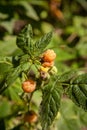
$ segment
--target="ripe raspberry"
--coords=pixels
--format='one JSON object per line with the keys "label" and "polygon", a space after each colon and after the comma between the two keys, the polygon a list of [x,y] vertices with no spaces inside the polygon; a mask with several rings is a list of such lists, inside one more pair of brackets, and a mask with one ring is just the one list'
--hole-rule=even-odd
{"label": "ripe raspberry", "polygon": [[54,62],[43,62],[42,65],[44,67],[52,67],[54,64]]}
{"label": "ripe raspberry", "polygon": [[56,56],[56,54],[53,50],[49,49],[46,51],[45,51],[42,58],[44,62],[51,62],[55,60]]}
{"label": "ripe raspberry", "polygon": [[37,114],[33,111],[32,110],[30,111],[29,112],[25,114],[24,119],[25,122],[31,123],[35,123],[36,122],[38,118]]}
{"label": "ripe raspberry", "polygon": [[23,92],[29,93],[33,92],[36,88],[36,82],[30,79],[31,80],[28,80],[22,83],[22,89],[25,91]]}

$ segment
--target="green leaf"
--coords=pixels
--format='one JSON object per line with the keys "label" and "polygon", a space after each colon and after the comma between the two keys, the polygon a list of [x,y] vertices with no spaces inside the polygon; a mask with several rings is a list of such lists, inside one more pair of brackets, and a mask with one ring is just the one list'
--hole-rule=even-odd
{"label": "green leaf", "polygon": [[8,14],[5,14],[0,12],[0,19],[4,19],[3,20],[7,18],[8,18]]}
{"label": "green leaf", "polygon": [[2,56],[0,56],[0,63],[5,63],[9,65],[12,65],[12,57]]}
{"label": "green leaf", "polygon": [[33,38],[32,28],[30,24],[28,25],[26,25],[24,29],[21,31],[17,37],[16,43],[19,48],[23,50],[23,52],[31,55],[32,51],[33,52],[32,48],[33,50],[32,36]]}
{"label": "green leaf", "polygon": [[83,74],[78,76],[73,80],[72,81],[67,90],[67,93],[68,95],[72,100],[75,104],[82,108],[86,111],[87,111],[87,74]]}
{"label": "green leaf", "polygon": [[58,79],[60,82],[69,83],[72,78],[76,75],[76,71],[72,70],[67,72],[66,72],[60,76],[59,77]]}
{"label": "green leaf", "polygon": [[36,55],[38,55],[42,53],[47,46],[51,40],[52,36],[52,32],[50,32],[46,34],[39,39],[40,40],[36,42],[35,45],[34,50],[36,53]]}
{"label": "green leaf", "polygon": [[8,85],[8,86],[12,84],[18,77],[22,71],[24,71],[28,70],[30,64],[28,63],[30,62],[26,62],[24,65],[24,63],[20,65],[11,71],[9,75],[7,76],[6,81]]}
{"label": "green leaf", "polygon": [[[76,46],[77,51],[78,51],[80,56],[82,57],[86,57],[87,55],[87,38],[83,37],[82,37],[79,42]],[[87,34],[87,32],[83,32],[86,34]],[[85,20],[86,21],[87,21],[87,19]],[[82,24],[81,23],[81,25],[82,25]],[[86,24],[86,26],[87,26],[87,25]],[[87,22],[86,22],[86,23],[87,23]]]}
{"label": "green leaf", "polygon": [[0,76],[3,75],[4,75],[10,71],[12,67],[12,65],[5,63],[0,63]]}
{"label": "green leaf", "polygon": [[1,89],[4,83],[5,79],[10,71],[11,71],[12,67],[11,60],[10,62],[11,58],[4,57],[0,57],[0,89]]}
{"label": "green leaf", "polygon": [[24,63],[15,68],[12,69],[7,76],[3,83],[4,83],[0,89],[0,93],[1,93],[8,87],[15,82],[15,81],[19,76],[21,73],[22,72],[27,71],[29,68],[30,64],[31,63],[28,62]]}
{"label": "green leaf", "polygon": [[62,93],[61,88],[59,83],[59,87],[57,81],[53,82],[55,83],[51,83],[54,85],[49,84],[51,85],[46,86],[46,87],[43,92],[43,95],[41,105],[41,114],[40,112],[41,116],[41,121],[42,129],[44,130],[48,130],[49,127],[52,123],[56,116],[60,106],[61,93],[61,91]]}
{"label": "green leaf", "polygon": [[4,20],[6,21],[0,22],[0,25],[4,27],[10,34],[12,34],[15,21],[14,20],[13,18],[12,20],[8,21]]}
{"label": "green leaf", "polygon": [[42,53],[49,43],[52,37],[52,32],[50,32],[46,34],[42,37],[41,36],[40,40],[34,43],[33,43],[32,39],[33,37],[32,28],[30,24],[26,26],[25,27],[20,33],[17,38],[17,39],[16,43],[19,48],[22,49],[25,54],[29,54],[31,56],[29,57],[35,56],[36,57]]}
{"label": "green leaf", "polygon": [[21,5],[24,7],[25,12],[27,16],[37,21],[39,20],[39,18],[36,11],[34,9],[31,4],[29,4],[25,1],[21,1],[20,4]]}
{"label": "green leaf", "polygon": [[3,118],[11,114],[11,106],[10,102],[7,101],[9,100],[2,98],[0,98],[0,118]]}
{"label": "green leaf", "polygon": [[11,35],[12,36],[8,35],[10,36],[5,36],[4,41],[1,41],[0,39],[0,57],[1,55],[4,56],[8,56],[9,54],[9,56],[13,54],[17,49],[17,47],[15,43],[16,37]]}
{"label": "green leaf", "polygon": [[80,3],[83,8],[87,11],[87,1],[85,0],[75,0],[79,3]]}
{"label": "green leaf", "polygon": [[18,78],[13,85],[10,85],[12,86],[7,89],[6,90],[4,93],[4,94],[16,103],[19,104],[21,103],[22,105],[23,101],[20,97],[19,94],[20,93],[24,92],[23,91],[21,85],[21,80]]}
{"label": "green leaf", "polygon": [[57,123],[57,129],[60,130],[83,130],[81,129],[82,125],[82,122],[80,122],[78,114],[79,116],[81,112],[82,111],[85,113],[83,110],[79,109],[74,103],[73,104],[71,100],[67,98],[63,98],[62,102],[61,100],[61,105],[60,112],[58,116],[58,119],[56,125]]}

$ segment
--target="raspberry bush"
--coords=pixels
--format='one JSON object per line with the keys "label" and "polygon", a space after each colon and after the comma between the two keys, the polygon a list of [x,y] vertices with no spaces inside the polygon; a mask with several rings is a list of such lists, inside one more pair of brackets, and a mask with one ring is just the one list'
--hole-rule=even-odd
{"label": "raspberry bush", "polygon": [[[81,73],[80,75],[80,72],[76,70],[71,70],[67,72],[60,75],[57,70],[56,66],[55,65],[55,59],[57,56],[54,50],[47,48],[47,47],[51,40],[52,36],[52,32],[50,32],[46,34],[37,41],[35,42],[33,38],[33,34],[31,25],[27,25],[19,34],[17,37],[16,45],[20,48],[21,52],[22,53],[18,53],[18,55],[11,57],[1,57],[0,59],[1,63],[0,61],[1,66],[5,67],[5,71],[4,68],[1,72],[0,79],[0,94],[4,95],[5,91],[6,91],[11,87],[14,82],[20,81],[20,85],[19,86],[21,91],[17,91],[20,92],[19,97],[21,100],[20,104],[18,104],[19,107],[22,103],[24,107],[19,109],[19,114],[21,118],[19,124],[25,127],[32,129],[36,128],[36,125],[37,127],[40,121],[41,123],[42,130],[48,130],[53,123],[59,111],[63,94],[67,95],[78,107],[80,107],[86,111],[87,111],[87,73]],[[33,99],[33,96],[38,90],[41,94],[41,101],[37,107]]]}

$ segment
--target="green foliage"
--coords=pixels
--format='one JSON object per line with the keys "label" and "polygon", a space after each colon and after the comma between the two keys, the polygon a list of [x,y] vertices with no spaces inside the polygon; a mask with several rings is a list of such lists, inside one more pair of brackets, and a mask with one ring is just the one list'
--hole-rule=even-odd
{"label": "green foliage", "polygon": [[32,48],[33,50],[32,46],[33,47],[32,43],[33,44],[31,40],[32,36],[33,36],[32,32],[32,28],[31,25],[27,25],[19,34],[17,38],[17,42],[16,42],[18,47],[24,51],[24,53],[29,53],[30,55],[33,51]]}
{"label": "green foliage", "polygon": [[[3,89],[3,88],[7,87],[5,83],[5,80],[8,74],[9,72],[10,74],[10,70],[11,71],[13,66],[12,65],[11,63],[12,59],[11,57],[0,57],[0,94],[1,92]],[[4,85],[4,86],[3,87],[3,85]]]}
{"label": "green foliage", "polygon": [[[62,65],[63,63],[60,64],[59,62],[59,61],[63,61],[68,60],[68,61],[70,65],[73,61],[71,60],[76,60],[80,58],[84,58],[86,55],[86,53],[80,53],[81,49],[80,49],[79,45],[84,43],[79,42],[81,43],[80,44],[76,46],[70,44],[70,39],[72,42],[72,37],[69,37],[66,41],[59,36],[57,36],[57,39],[52,42],[52,46],[48,44],[50,43],[52,36],[52,32],[50,32],[41,37],[40,39],[35,42],[33,38],[32,26],[29,24],[25,26],[25,27],[18,35],[17,37],[16,44],[19,49],[16,49],[19,51],[12,53],[16,48],[14,44],[13,45],[14,49],[12,51],[10,47],[10,49],[12,52],[8,54],[9,50],[8,48],[6,53],[6,45],[2,45],[0,49],[5,47],[5,52],[1,52],[0,61],[0,94],[1,94],[3,98],[4,96],[9,99],[3,99],[1,103],[0,104],[0,114],[1,112],[0,118],[4,118],[7,117],[12,118],[14,114],[15,115],[16,115],[21,112],[21,118],[23,119],[24,114],[32,108],[37,111],[39,110],[37,110],[39,106],[37,102],[38,95],[35,99],[36,102],[33,102],[32,98],[33,94],[34,93],[30,94],[23,93],[22,89],[19,88],[24,80],[28,80],[29,78],[35,80],[37,84],[37,87],[35,91],[39,89],[42,94],[41,104],[40,108],[41,124],[43,130],[46,130],[51,129],[50,127],[57,115],[57,113],[61,113],[63,121],[59,127],[59,130],[64,129],[73,130],[73,125],[76,125],[76,129],[80,128],[79,124],[77,120],[70,117],[69,119],[65,116],[66,112],[62,113],[65,106],[70,108],[71,109],[73,106],[71,102],[68,106],[66,105],[61,108],[60,103],[61,105],[61,101],[62,95],[63,93],[67,95],[76,105],[82,108],[86,111],[87,111],[87,75],[84,71],[83,74],[79,75],[78,70],[73,70],[66,72],[63,73],[65,66]],[[43,80],[40,76],[41,72],[40,68],[42,64],[41,54],[47,49],[48,45],[49,45],[50,49],[52,47],[54,47],[55,51],[57,51],[58,57],[56,62],[59,66],[59,64],[61,68],[57,74],[54,73],[53,77],[51,77],[50,72],[49,74],[51,68],[46,72],[41,74],[48,76]],[[65,36],[68,35],[72,36],[72,35],[76,29],[77,31],[75,36],[81,37],[81,41],[85,34],[84,29],[82,26],[84,23],[82,19],[81,18],[78,25],[78,19],[74,18],[72,25],[67,28],[65,28],[64,32],[63,32]],[[23,6],[29,14],[26,13],[26,15],[38,21],[38,17],[35,13],[31,5],[28,11],[29,4],[28,6],[25,2],[19,2],[19,4]],[[14,125],[12,129],[21,128],[21,121],[19,121],[16,127]],[[65,109],[65,110],[69,111],[69,114],[67,113],[68,117],[69,115],[74,115],[76,114],[72,111],[74,110]],[[26,127],[34,129],[34,125],[26,125]],[[12,113],[11,107],[13,106],[14,108],[14,101],[15,103],[15,107]],[[29,10],[33,10],[34,15],[30,14]],[[67,125],[61,126],[63,125],[65,121]],[[78,33],[78,26],[80,31]],[[8,101],[12,101],[13,104],[9,104],[12,103]],[[20,48],[21,52],[20,54],[19,50]],[[75,65],[79,66],[79,63]],[[7,88],[9,88],[5,91],[3,91]],[[9,55],[7,56],[2,56],[4,55]],[[67,47],[65,47],[66,45],[67,43]],[[69,71],[70,69],[68,65]],[[26,103],[26,107],[25,109],[25,105]],[[9,39],[8,42],[9,44]],[[85,42],[86,44],[86,39]]]}
{"label": "green foliage", "polygon": [[26,1],[22,1],[20,2],[19,2],[21,6],[23,6],[25,8],[26,16],[27,16],[37,21],[39,20],[39,18],[36,12],[33,7],[29,4],[28,5]]}
{"label": "green foliage", "polygon": [[41,38],[40,39],[40,40],[34,43],[32,37],[33,39],[33,34],[31,25],[27,25],[20,33],[17,38],[17,46],[23,50],[25,54],[26,53],[29,54],[32,58],[32,54],[33,56],[36,55],[34,56],[39,56],[43,51],[49,43],[51,39],[52,35],[52,32],[49,33],[45,35]]}
{"label": "green foliage", "polygon": [[[78,116],[80,116],[80,112],[84,111],[80,109],[73,103],[72,102],[70,99],[64,98],[63,98],[61,102],[60,112],[59,112],[57,117],[58,119],[57,123],[56,124],[58,129],[60,130],[64,129],[65,130],[74,130],[72,129],[77,130],[81,130],[81,125],[82,125],[80,121],[80,117]],[[86,114],[85,112],[84,114]],[[84,118],[83,116],[82,118]]]}
{"label": "green foliage", "polygon": [[77,105],[81,107],[85,110],[87,111],[87,74],[83,74],[81,75],[80,75],[74,78],[74,79],[71,83],[67,91],[67,92],[69,96]]}
{"label": "green foliage", "polygon": [[[14,36],[10,36],[8,37],[9,36],[5,37],[4,41],[0,41],[0,46],[1,44],[0,51],[0,57],[3,56],[1,57],[7,56],[5,57],[10,56],[17,50],[17,47],[15,43],[15,41],[16,37]],[[19,53],[19,50],[18,51]]]}
{"label": "green foliage", "polygon": [[68,95],[70,99],[72,99],[73,102],[80,107],[81,107],[85,110],[87,110],[87,74],[85,74],[77,75],[79,74],[75,71],[71,71],[67,72],[60,76],[58,80],[60,81],[58,82],[61,82],[64,89],[66,89],[66,91],[65,91]]}
{"label": "green foliage", "polygon": [[[1,81],[2,79],[4,80],[2,86],[1,87],[0,93],[8,87],[20,76],[22,72],[28,71],[28,70],[32,63],[29,62],[32,62],[28,60],[32,60],[33,63],[33,61],[37,55],[35,55],[37,53],[37,51],[39,52],[38,50],[40,50],[40,52],[49,44],[50,40],[52,36],[52,33],[49,33],[47,34],[43,37],[36,43],[34,43],[36,44],[32,43],[33,34],[31,25],[27,25],[20,33],[17,38],[17,46],[21,49],[22,49],[25,54],[18,56],[16,56],[11,59],[14,59],[9,62],[9,58],[4,57],[2,58],[1,56],[0,60],[1,60],[0,62],[3,63],[1,62],[6,62],[8,64],[13,64],[13,67],[12,71],[11,69],[5,80],[3,78],[1,75]],[[34,55],[34,51],[36,51],[36,52]],[[39,53],[38,53],[38,57],[39,57]],[[15,67],[16,65],[16,68],[14,68]]]}
{"label": "green foliage", "polygon": [[51,41],[52,33],[53,32],[50,32],[48,33],[41,38],[40,39],[40,40],[35,43],[35,50],[34,48],[35,52],[37,52],[37,55],[40,55],[44,50],[50,42]]}
{"label": "green foliage", "polygon": [[40,109],[41,113],[40,111],[41,116],[41,120],[42,128],[43,130],[47,130],[52,123],[56,116],[58,112],[60,107],[60,103],[62,91],[60,84],[58,85],[57,81],[54,81],[54,83],[52,85],[50,84],[47,85],[43,91],[43,95],[41,105],[41,111]]}
{"label": "green foliage", "polygon": [[0,111],[1,115],[0,113],[0,119],[5,117],[11,114],[11,104],[7,101],[9,100],[4,99],[3,100],[1,96],[0,99]]}
{"label": "green foliage", "polygon": [[[22,72],[23,71],[29,70],[28,69],[30,64],[29,63],[29,62],[22,64],[15,68],[12,67],[12,64],[10,62],[5,61],[6,63],[1,64],[3,63],[0,64],[1,68],[4,67],[4,70],[2,71],[0,71],[1,76],[0,74],[1,77],[0,78],[1,83],[0,92],[1,93],[8,87],[13,83],[14,83],[14,82]],[[10,63],[11,65],[9,65]]]}
{"label": "green foliage", "polygon": [[58,78],[59,81],[65,83],[70,83],[70,80],[76,75],[76,71],[75,70],[71,71],[73,70],[69,71],[65,73],[64,73],[60,76]]}
{"label": "green foliage", "polygon": [[[56,81],[54,81],[53,85],[50,85],[46,86],[44,90],[43,91],[43,96],[42,100],[43,99],[41,103],[41,118],[42,126],[43,130],[47,130],[50,125],[51,125],[53,120],[54,120],[56,115],[59,110],[60,106],[61,92],[63,92],[63,90],[61,88],[62,85],[64,89],[64,93],[66,93],[71,100],[78,106],[82,108],[86,111],[87,111],[87,74],[84,74],[78,75],[77,71],[69,71],[65,73],[60,76],[56,77]],[[73,128],[72,125],[69,125],[69,129]],[[69,120],[67,120],[67,124],[69,124]],[[75,123],[74,121],[73,123]]]}

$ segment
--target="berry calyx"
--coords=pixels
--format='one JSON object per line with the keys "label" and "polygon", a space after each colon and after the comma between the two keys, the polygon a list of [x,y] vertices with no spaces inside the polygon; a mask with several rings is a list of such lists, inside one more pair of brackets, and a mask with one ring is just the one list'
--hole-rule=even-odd
{"label": "berry calyx", "polygon": [[32,110],[31,110],[25,114],[24,117],[24,121],[30,123],[35,123],[37,121],[38,117],[36,113]]}
{"label": "berry calyx", "polygon": [[30,79],[31,80],[24,81],[22,84],[22,88],[24,92],[29,93],[33,92],[36,88],[36,82]]}
{"label": "berry calyx", "polygon": [[44,62],[50,62],[54,61],[56,57],[56,52],[55,54],[54,50],[49,49],[43,53],[43,57],[42,58]]}

